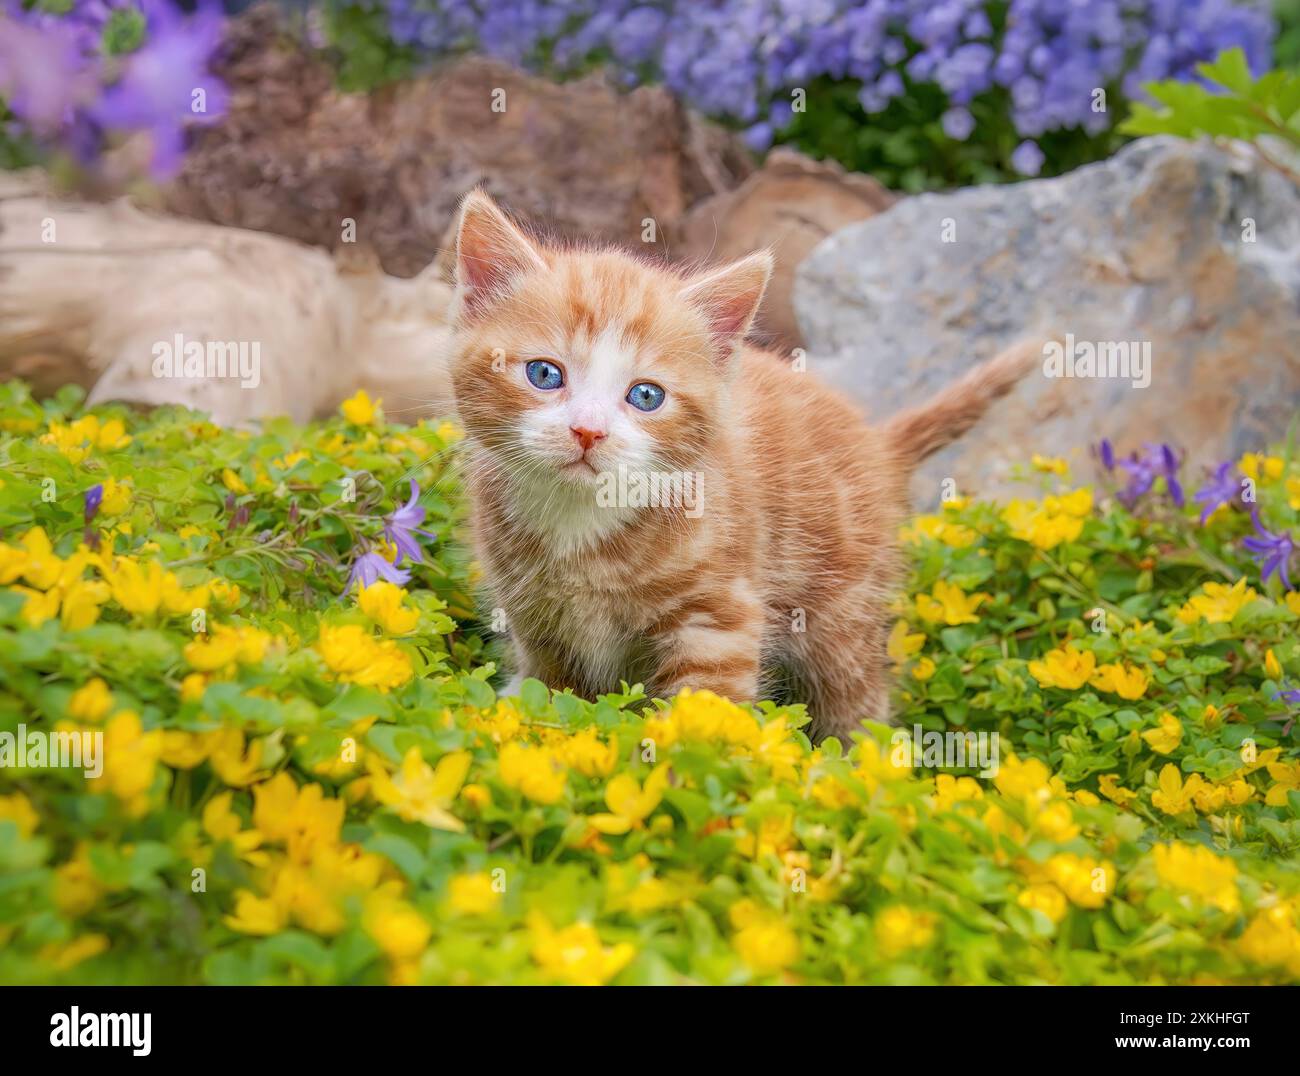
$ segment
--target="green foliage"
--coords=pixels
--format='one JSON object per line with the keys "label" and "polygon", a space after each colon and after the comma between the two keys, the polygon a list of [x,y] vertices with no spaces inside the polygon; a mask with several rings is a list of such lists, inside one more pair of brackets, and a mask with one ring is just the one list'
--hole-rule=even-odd
{"label": "green foliage", "polygon": [[1122,126],[1121,131],[1133,135],[1170,134],[1186,138],[1209,136],[1253,141],[1272,136],[1300,149],[1300,71],[1274,70],[1256,79],[1251,76],[1242,49],[1232,49],[1220,55],[1213,63],[1199,65],[1198,71],[1211,86],[1187,82],[1167,81],[1148,84],[1145,89],[1159,105],[1134,104],[1131,116]]}
{"label": "green foliage", "polygon": [[[0,769],[0,981],[15,983],[572,983],[1283,982],[1300,980],[1300,765],[1293,716],[1275,694],[1300,677],[1300,595],[1249,586],[1255,567],[1237,551],[1245,516],[1223,509],[1202,529],[1192,515],[1155,504],[1142,516],[1043,476],[1040,500],[950,505],[906,530],[916,563],[892,641],[901,734],[878,724],[812,749],[801,706],[739,706],[703,692],[651,703],[637,684],[590,702],[527,680],[516,699],[499,697],[484,631],[473,615],[452,425],[392,426],[361,397],[328,422],[223,431],[184,409],[81,411],[76,390],[39,404],[13,382],[0,389],[0,743],[25,732],[103,733],[102,774],[10,757]],[[378,544],[384,514],[405,499],[408,474],[418,480],[434,540],[408,586],[343,594],[354,557]],[[1300,463],[1286,456],[1244,459],[1272,527],[1295,526],[1300,509]],[[996,774],[908,748],[914,728],[999,736]],[[104,498],[87,523],[84,494],[98,485]]]}

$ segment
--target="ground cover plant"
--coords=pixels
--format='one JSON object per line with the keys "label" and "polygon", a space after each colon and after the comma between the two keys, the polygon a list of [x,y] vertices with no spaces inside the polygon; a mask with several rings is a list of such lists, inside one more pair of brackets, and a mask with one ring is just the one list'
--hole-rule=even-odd
{"label": "ground cover plant", "polygon": [[[1225,462],[1209,476],[1185,474],[1174,446],[1025,461],[1026,496],[1003,504],[953,496],[904,531],[915,562],[890,648],[898,670],[897,729],[871,724],[846,742],[808,743],[799,706],[742,706],[702,693],[651,703],[635,687],[590,703],[527,681],[518,699],[497,697],[491,610],[475,611],[475,568],[463,545],[454,424],[395,425],[363,394],[326,422],[223,431],[186,409],[84,411],[73,389],[39,404],[14,382],[0,389],[0,753],[0,978],[7,983],[1110,983],[1295,982],[1300,976],[1300,762],[1294,718],[1300,707],[1300,599],[1292,539],[1300,512],[1300,462],[1286,446]],[[58,732],[102,733],[100,766],[56,766],[32,753]],[[953,766],[925,733],[960,731],[997,750],[994,766]]]}

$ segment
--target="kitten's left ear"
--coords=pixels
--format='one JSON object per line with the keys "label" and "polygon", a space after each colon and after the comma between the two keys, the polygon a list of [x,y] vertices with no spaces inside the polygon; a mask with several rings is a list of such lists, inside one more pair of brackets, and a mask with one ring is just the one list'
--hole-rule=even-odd
{"label": "kitten's left ear", "polygon": [[457,235],[456,270],[460,317],[472,317],[480,313],[495,300],[509,293],[518,278],[526,273],[547,268],[544,258],[524,233],[515,226],[491,198],[480,190],[473,190],[462,203]]}
{"label": "kitten's left ear", "polygon": [[760,304],[773,267],[773,259],[769,252],[761,251],[688,281],[679,294],[684,299],[701,309],[709,319],[711,333],[726,357],[730,357],[735,347],[748,331]]}

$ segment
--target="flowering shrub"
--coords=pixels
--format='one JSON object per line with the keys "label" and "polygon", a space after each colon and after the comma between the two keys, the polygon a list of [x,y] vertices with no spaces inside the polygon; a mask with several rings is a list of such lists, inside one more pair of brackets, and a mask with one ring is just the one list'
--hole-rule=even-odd
{"label": "flowering shrub", "polygon": [[[527,681],[518,698],[499,698],[470,599],[474,569],[462,553],[452,425],[388,425],[379,402],[359,396],[328,422],[223,432],[185,409],[80,413],[72,391],[39,405],[10,383],[0,400],[0,981],[269,983],[1276,982],[1300,980],[1300,768],[1293,718],[1300,698],[1300,593],[1283,590],[1277,564],[1264,581],[1244,537],[1293,530],[1300,512],[1300,465],[1288,456],[1250,456],[1228,465],[1238,482],[1203,501],[1175,505],[1167,470],[1121,506],[1106,486],[1076,486],[1063,460],[1034,459],[1038,496],[1006,504],[953,501],[905,529],[916,567],[889,648],[897,667],[900,738],[882,725],[812,749],[799,706],[739,706],[702,692],[651,705],[635,687],[590,703]],[[913,728],[1000,736],[988,777],[944,763]],[[78,731],[103,734],[99,764],[56,768],[35,746]]]}
{"label": "flowering shrub", "polygon": [[[1240,45],[1257,75],[1268,67],[1274,24],[1265,4],[1227,0],[998,0],[831,0],[800,5],[761,0],[647,3],[642,0],[523,0],[485,5],[468,0],[387,0],[350,5],[349,31],[363,25],[360,11],[387,12],[387,30],[399,53],[411,60],[472,48],[534,68],[567,75],[601,62],[629,83],[660,80],[694,108],[743,127],[751,144],[764,150],[776,137],[906,189],[1066,171],[1107,154],[1118,144],[1111,128],[1145,81],[1192,78],[1196,64]],[[378,62],[373,21],[356,46]],[[1110,96],[1099,108],[1097,90]]]}
{"label": "flowering shrub", "polygon": [[187,126],[214,122],[225,111],[225,87],[207,71],[208,62],[220,42],[224,22],[219,8],[204,6],[188,17],[170,0],[75,0],[54,4],[32,4],[9,0],[0,11],[0,120],[7,119],[5,165],[27,164],[38,145],[53,145],[70,152],[77,161],[88,164],[116,137],[141,131],[150,137],[150,171],[158,179],[168,178],[180,168]]}

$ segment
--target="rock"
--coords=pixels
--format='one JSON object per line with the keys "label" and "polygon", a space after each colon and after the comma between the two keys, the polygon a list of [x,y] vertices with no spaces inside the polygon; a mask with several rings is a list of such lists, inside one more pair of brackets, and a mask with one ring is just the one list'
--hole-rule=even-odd
{"label": "rock", "polygon": [[1071,333],[1080,358],[1085,344],[1150,346],[1150,384],[1135,388],[1134,378],[1052,377],[1036,371],[968,435],[924,465],[914,488],[919,504],[935,503],[944,478],[955,478],[959,491],[1008,492],[1007,468],[1037,450],[1084,463],[1088,446],[1107,436],[1123,454],[1147,441],[1169,441],[1188,455],[1183,473],[1195,487],[1204,467],[1283,436],[1300,403],[1300,190],[1246,152],[1161,137],[1132,143],[1111,159],[1053,179],[916,196],[826,239],[798,268],[794,305],[809,348],[809,368],[856,397],[874,419],[916,403],[1017,338],[1036,332]]}
{"label": "rock", "polygon": [[181,175],[166,192],[166,209],[190,217],[278,234],[332,250],[343,245],[344,220],[355,220],[355,241],[373,247],[387,273],[412,277],[439,253],[461,196],[480,184],[509,209],[564,237],[602,239],[673,252],[681,236],[684,214],[693,203],[736,185],[753,170],[752,158],[737,136],[688,113],[660,86],[621,91],[598,75],[560,86],[491,60],[470,57],[367,95],[340,92],[324,62],[279,30],[274,10],[262,6],[234,21],[219,70],[232,90],[228,116],[198,133]]}
{"label": "rock", "polygon": [[847,172],[835,162],[819,162],[781,146],[770,153],[759,170],[747,178],[739,188],[709,197],[693,206],[685,218],[684,242],[678,253],[687,258],[718,261],[737,258],[767,246],[776,254],[776,267],[758,317],[759,337],[769,346],[786,351],[803,344],[793,308],[794,269],[820,240],[853,222],[869,218],[891,206],[897,197],[868,176]]}

